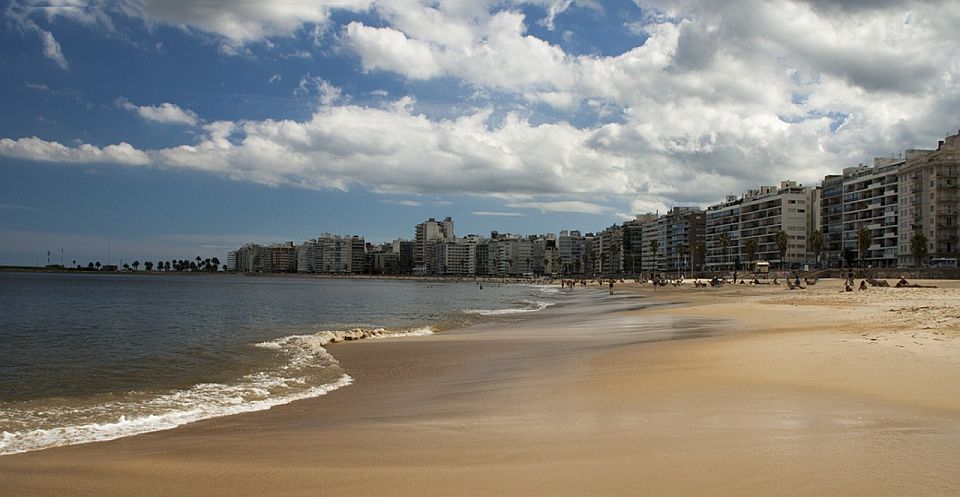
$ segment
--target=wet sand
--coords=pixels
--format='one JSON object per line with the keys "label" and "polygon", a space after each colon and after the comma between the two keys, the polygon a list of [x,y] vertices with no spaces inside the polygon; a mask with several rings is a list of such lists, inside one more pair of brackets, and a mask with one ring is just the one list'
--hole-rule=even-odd
{"label": "wet sand", "polygon": [[5,495],[586,495],[870,495],[960,495],[960,289],[877,289],[862,293],[839,293],[840,282],[826,281],[802,291],[739,285],[722,289],[619,287],[612,298],[600,290],[575,289],[565,305],[528,316],[431,336],[337,344],[329,348],[355,380],[355,384],[321,397],[261,412],[208,420],[171,430],[117,440],[0,457],[0,487]]}

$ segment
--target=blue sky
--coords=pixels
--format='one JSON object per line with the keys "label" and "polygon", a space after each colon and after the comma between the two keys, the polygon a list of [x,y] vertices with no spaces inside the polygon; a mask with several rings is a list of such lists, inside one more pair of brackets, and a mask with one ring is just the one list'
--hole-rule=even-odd
{"label": "blue sky", "polygon": [[362,235],[375,242],[412,236],[414,224],[428,217],[454,216],[458,233],[595,231],[638,214],[679,205],[707,205],[727,194],[789,178],[814,185],[822,175],[909,148],[925,148],[960,127],[960,62],[943,54],[956,52],[960,15],[948,2],[700,1],[593,2],[560,0],[444,2],[350,0],[305,2],[16,0],[2,5],[0,28],[0,264],[34,264],[63,249],[67,262],[105,261],[109,238],[112,262],[218,256],[245,241],[301,241],[324,232]]}

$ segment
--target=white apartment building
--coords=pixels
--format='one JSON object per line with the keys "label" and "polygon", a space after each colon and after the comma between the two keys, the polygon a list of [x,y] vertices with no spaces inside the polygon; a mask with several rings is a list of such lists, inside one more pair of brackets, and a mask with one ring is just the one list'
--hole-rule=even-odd
{"label": "white apartment building", "polygon": [[897,263],[898,227],[898,172],[905,161],[901,159],[890,159],[876,158],[873,167],[860,166],[843,169],[842,206],[842,243],[843,251],[855,255],[860,261],[858,234],[862,227],[868,228],[872,242],[862,260],[863,264],[875,267],[895,267]]}
{"label": "white apartment building", "polygon": [[[707,251],[706,268],[711,269],[737,269],[748,263],[748,243],[756,243],[754,258],[765,260],[784,267],[797,266],[806,262],[806,243],[808,231],[807,201],[810,189],[791,181],[784,181],[778,186],[763,186],[758,189],[748,190],[739,200],[734,196],[728,196],[725,202],[708,208],[705,223],[705,239]],[[782,231],[788,236],[785,256],[781,259],[777,234]],[[723,242],[725,234],[729,242],[725,251]]]}
{"label": "white apartment building", "polygon": [[940,141],[936,150],[907,150],[905,163],[898,173],[900,197],[899,208],[898,261],[900,265],[909,266],[920,265],[927,262],[915,259],[912,249],[912,240],[917,233],[922,233],[928,242],[928,258],[957,258],[960,247],[960,199],[957,194],[960,183],[960,131],[955,135],[951,135]]}

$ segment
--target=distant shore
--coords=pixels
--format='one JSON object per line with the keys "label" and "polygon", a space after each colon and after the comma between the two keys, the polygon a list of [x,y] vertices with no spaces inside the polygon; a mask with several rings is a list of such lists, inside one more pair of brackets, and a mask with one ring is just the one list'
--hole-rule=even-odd
{"label": "distant shore", "polygon": [[845,293],[842,280],[822,280],[801,290],[788,290],[785,285],[728,285],[722,288],[653,287],[628,283],[617,285],[613,297],[596,287],[561,291],[561,304],[530,315],[424,337],[345,343],[329,348],[356,383],[328,395],[260,412],[203,421],[171,430],[117,440],[0,457],[0,486],[13,495],[316,495],[319,489],[337,495],[518,495],[903,496],[960,495],[960,367],[960,282],[935,281],[940,288],[875,288]]}
{"label": "distant shore", "polygon": [[242,277],[333,279],[342,280],[389,280],[451,282],[463,281],[468,282],[517,283],[538,283],[544,280],[540,278],[529,278],[482,276],[433,276],[399,275],[343,274],[293,273],[243,273],[228,271],[112,271],[90,269],[52,268],[28,266],[0,266],[0,272],[14,273],[18,272],[29,273],[89,274],[126,276],[137,275],[160,276],[202,276],[206,275]]}

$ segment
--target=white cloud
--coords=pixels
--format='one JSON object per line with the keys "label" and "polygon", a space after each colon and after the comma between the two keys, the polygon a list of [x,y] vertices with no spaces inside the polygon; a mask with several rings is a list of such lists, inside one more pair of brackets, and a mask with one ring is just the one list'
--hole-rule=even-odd
{"label": "white cloud", "polygon": [[54,61],[63,69],[68,69],[69,65],[66,60],[63,54],[59,43],[50,32],[41,30],[39,33],[41,36],[43,47],[43,52],[46,57]]}
{"label": "white cloud", "polygon": [[112,163],[137,166],[147,165],[152,162],[146,153],[136,149],[131,145],[125,142],[100,148],[86,143],[76,147],[66,146],[57,142],[43,140],[35,137],[14,140],[7,138],[0,139],[0,155],[5,156],[37,161],[69,163]]}
{"label": "white cloud", "polygon": [[386,200],[380,200],[381,203],[411,207],[418,207],[422,205],[422,203],[417,201],[406,199],[388,199]]}
{"label": "white cloud", "polygon": [[[526,19],[515,1],[437,2],[260,2],[225,9],[226,0],[135,3],[132,15],[218,34],[233,48],[282,36],[310,37],[327,29],[330,9],[368,10],[378,22],[352,22],[336,31],[347,55],[354,54],[365,70],[390,72],[412,81],[449,78],[475,94],[482,108],[443,120],[416,113],[432,104],[429,95],[395,96],[381,107],[349,105],[349,96],[319,77],[304,78],[301,93],[317,95],[320,109],[306,121],[274,120],[210,123],[197,143],[143,152],[157,167],[191,167],[247,181],[317,188],[366,188],[382,192],[411,193],[466,192],[552,197],[530,199],[529,209],[568,207],[609,213],[713,202],[744,189],[791,178],[807,184],[844,167],[912,147],[928,147],[960,125],[960,59],[951,56],[960,44],[960,13],[949,0],[910,1],[741,0],[737,2],[639,0],[643,19],[611,19],[611,27],[636,32],[639,45],[613,56],[574,55],[527,32],[529,23],[551,26],[571,8],[568,0],[535,0],[547,13],[542,19]],[[584,198],[587,205],[568,205],[557,199]],[[542,104],[556,110],[547,117],[536,113]],[[598,119],[585,125],[582,115],[593,112]],[[555,116],[576,116],[576,125]]]}
{"label": "white cloud", "polygon": [[40,27],[30,16],[31,11],[34,10],[31,5],[23,5],[13,0],[7,7],[4,15],[11,23],[16,28],[23,32],[30,32],[35,34],[40,37],[43,52],[44,56],[57,64],[60,68],[65,70],[69,68],[69,64],[62,52],[61,46],[51,32]]}
{"label": "white cloud", "polygon": [[259,1],[209,0],[201,2],[190,0],[142,0],[136,7],[137,15],[151,21],[183,26],[223,36],[230,45],[239,46],[247,43],[263,41],[272,37],[291,37],[306,25],[324,26],[328,23],[332,9],[342,9],[357,12],[369,9],[373,4],[372,0],[322,0],[307,2],[292,0]]}
{"label": "white cloud", "polygon": [[474,211],[470,214],[477,216],[503,217],[523,217],[527,215],[517,212],[486,211]]}
{"label": "white cloud", "polygon": [[551,201],[549,202],[518,202],[506,204],[508,207],[519,208],[536,209],[542,212],[561,212],[576,213],[599,214],[609,214],[612,210],[608,207],[593,203],[582,201]]}
{"label": "white cloud", "polygon": [[126,110],[135,112],[142,118],[150,121],[167,124],[178,124],[190,126],[196,126],[199,121],[197,114],[191,110],[182,108],[172,103],[163,103],[157,106],[137,106],[126,99],[121,97],[116,100],[116,105]]}
{"label": "white cloud", "polygon": [[345,29],[346,39],[360,55],[365,70],[383,70],[399,72],[413,79],[428,79],[441,75],[440,65],[428,44],[407,38],[402,32],[391,28],[379,28],[369,27],[357,22],[351,22]]}

